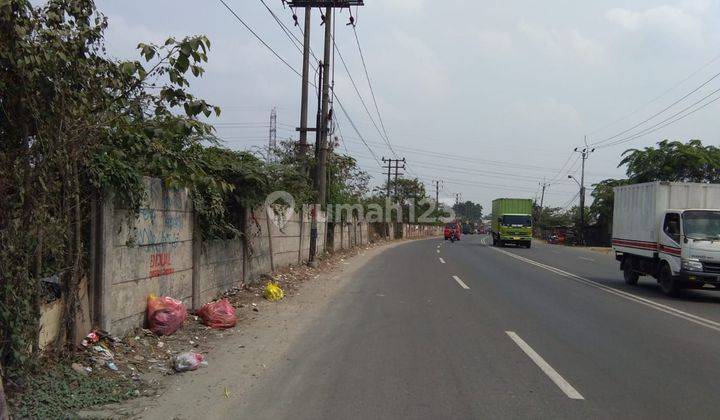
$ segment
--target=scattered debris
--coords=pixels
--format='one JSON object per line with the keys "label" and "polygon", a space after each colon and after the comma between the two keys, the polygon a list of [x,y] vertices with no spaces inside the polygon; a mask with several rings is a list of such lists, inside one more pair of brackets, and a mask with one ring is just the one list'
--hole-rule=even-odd
{"label": "scattered debris", "polygon": [[158,297],[151,293],[147,300],[147,318],[150,331],[158,335],[168,335],[172,334],[182,326],[187,314],[187,310],[184,304],[180,301],[167,296]]}
{"label": "scattered debris", "polygon": [[281,287],[275,282],[269,281],[265,287],[263,294],[264,298],[270,301],[278,301],[284,298],[284,293]]}
{"label": "scattered debris", "polygon": [[71,368],[76,372],[82,375],[87,376],[92,370],[92,368],[86,367],[78,363],[71,363]]}
{"label": "scattered debris", "polygon": [[227,298],[204,304],[196,313],[202,318],[204,324],[212,328],[220,329],[231,328],[235,326],[237,322],[237,317],[234,308]]}
{"label": "scattered debris", "polygon": [[92,344],[96,343],[100,340],[100,336],[96,330],[94,330],[87,334],[87,335],[82,341],[81,343],[83,347],[88,347]]}
{"label": "scattered debris", "polygon": [[173,360],[173,368],[178,372],[182,372],[195,370],[202,365],[202,366],[207,365],[202,354],[191,352],[187,352],[177,355]]}

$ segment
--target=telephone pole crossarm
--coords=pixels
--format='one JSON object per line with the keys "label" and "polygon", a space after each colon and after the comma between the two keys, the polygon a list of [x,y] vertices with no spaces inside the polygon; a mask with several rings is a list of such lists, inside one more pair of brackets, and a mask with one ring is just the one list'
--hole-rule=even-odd
{"label": "telephone pole crossarm", "polygon": [[348,8],[352,6],[364,6],[364,0],[290,0],[286,2],[290,8],[303,7],[319,7],[342,8]]}

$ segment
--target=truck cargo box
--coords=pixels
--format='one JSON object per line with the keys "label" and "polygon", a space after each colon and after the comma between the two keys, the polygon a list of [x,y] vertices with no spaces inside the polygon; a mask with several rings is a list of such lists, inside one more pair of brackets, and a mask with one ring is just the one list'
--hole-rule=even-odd
{"label": "truck cargo box", "polygon": [[658,230],[666,211],[670,209],[676,210],[695,209],[720,209],[720,184],[692,183],[652,182],[616,187],[614,188],[613,235],[613,245],[616,249],[630,247],[636,249],[638,254],[645,255],[651,255],[656,249],[659,236]]}

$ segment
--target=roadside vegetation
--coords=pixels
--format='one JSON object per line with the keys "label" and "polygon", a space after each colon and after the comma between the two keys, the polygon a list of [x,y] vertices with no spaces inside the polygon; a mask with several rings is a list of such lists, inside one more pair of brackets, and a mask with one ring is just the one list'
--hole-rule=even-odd
{"label": "roadside vegetation", "polygon": [[[122,61],[108,57],[103,39],[109,22],[91,0],[50,0],[37,7],[27,0],[0,0],[0,164],[3,174],[0,178],[0,370],[4,381],[36,393],[36,385],[22,379],[34,371],[47,376],[47,365],[39,363],[39,315],[44,293],[40,279],[57,275],[64,299],[62,334],[51,350],[57,355],[71,350],[76,341],[74,319],[79,307],[78,288],[87,268],[90,209],[94,202],[107,198],[111,189],[115,197],[137,210],[146,196],[142,177],[160,177],[169,188],[187,188],[198,216],[202,235],[207,238],[242,237],[245,210],[260,206],[270,192],[280,190],[290,192],[298,205],[313,201],[311,173],[313,155],[300,156],[291,142],[265,156],[224,147],[210,122],[222,109],[189,92],[192,79],[203,77],[212,42],[203,35],[169,38],[163,44],[138,44],[138,60]],[[380,200],[381,193],[372,194],[368,187],[368,176],[352,157],[331,152],[328,167],[328,203],[370,203]],[[398,180],[401,200],[427,198],[418,180]]]}
{"label": "roadside vegetation", "polygon": [[[705,145],[699,140],[691,140],[685,143],[679,141],[661,140],[657,145],[640,149],[629,149],[622,153],[618,167],[626,167],[626,178],[616,179],[606,179],[592,185],[591,195],[594,201],[586,210],[585,218],[589,225],[595,225],[603,232],[610,232],[612,228],[613,201],[613,188],[622,185],[656,181],[714,183],[720,183],[720,148],[710,145]],[[555,207],[546,207],[541,210],[536,204],[534,215],[535,222],[541,221],[542,226],[573,226],[580,218],[579,207],[575,206],[567,208]]]}

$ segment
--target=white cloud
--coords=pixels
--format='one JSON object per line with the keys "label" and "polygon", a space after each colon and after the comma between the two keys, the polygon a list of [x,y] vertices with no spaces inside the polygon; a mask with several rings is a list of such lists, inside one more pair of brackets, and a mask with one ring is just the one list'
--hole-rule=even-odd
{"label": "white cloud", "polygon": [[702,14],[711,6],[707,2],[694,2],[686,4],[685,8],[677,6],[663,5],[640,11],[636,11],[620,8],[610,9],[605,15],[606,19],[628,31],[635,32],[643,31],[662,32],[693,46],[700,47],[704,46],[706,42],[706,26]]}
{"label": "white cloud", "polygon": [[577,59],[587,64],[594,64],[600,62],[605,53],[603,45],[598,42],[584,36],[577,29],[560,29],[548,28],[521,21],[518,26],[518,31],[547,52],[558,57],[565,57]]}

